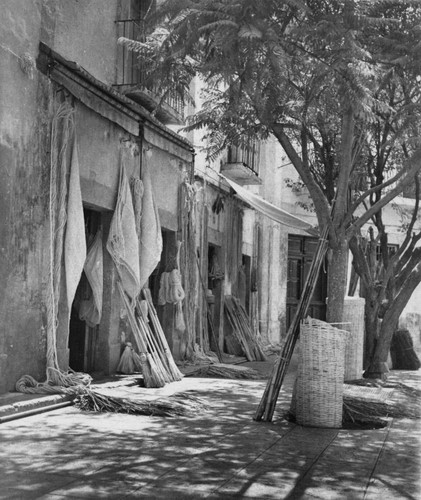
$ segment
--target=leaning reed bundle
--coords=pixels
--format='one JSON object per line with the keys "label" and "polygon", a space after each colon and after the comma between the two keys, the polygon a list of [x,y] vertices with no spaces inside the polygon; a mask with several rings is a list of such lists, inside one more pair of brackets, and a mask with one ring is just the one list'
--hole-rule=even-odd
{"label": "leaning reed bundle", "polygon": [[168,371],[164,358],[164,353],[162,352],[154,335],[150,328],[146,310],[147,310],[147,305],[146,301],[136,300],[135,315],[140,330],[146,342],[147,349],[148,349],[158,371],[161,375],[164,383],[170,383],[172,379]]}
{"label": "leaning reed bundle", "polygon": [[197,397],[184,393],[177,394],[172,396],[155,400],[137,400],[106,395],[97,391],[90,390],[86,390],[78,395],[74,402],[75,406],[84,411],[122,413],[139,415],[172,417],[173,416],[181,416],[195,414],[199,411],[203,411],[207,408]]}
{"label": "leaning reed bundle", "polygon": [[250,361],[264,361],[267,359],[260,344],[258,339],[254,333],[247,314],[242,305],[239,299],[233,296],[226,296],[224,304],[226,313],[232,327],[235,338],[237,339],[243,350],[247,359]]}
{"label": "leaning reed bundle", "polygon": [[144,297],[147,303],[149,316],[157,344],[157,347],[162,354],[164,362],[167,368],[171,381],[178,381],[182,379],[183,375],[178,368],[174,360],[168,345],[168,343],[164,333],[155,308],[153,304],[151,293],[148,288],[144,288],[142,291]]}
{"label": "leaning reed bundle", "polygon": [[268,421],[272,420],[279,393],[290,362],[299,333],[300,322],[305,316],[312,296],[314,291],[319,272],[327,249],[328,243],[327,239],[328,229],[326,226],[319,240],[318,245],[310,267],[306,282],[294,317],[288,331],[281,355],[277,359],[273,368],[271,376],[268,381],[264,393],[254,416],[254,420],[259,421],[261,420]]}
{"label": "leaning reed bundle", "polygon": [[124,305],[126,310],[128,319],[130,324],[135,342],[139,353],[145,386],[151,388],[163,387],[166,382],[165,376],[156,364],[148,349],[147,340],[144,329],[142,329],[142,325],[137,321],[136,317],[128,298],[124,291],[120,282],[118,282],[117,285]]}

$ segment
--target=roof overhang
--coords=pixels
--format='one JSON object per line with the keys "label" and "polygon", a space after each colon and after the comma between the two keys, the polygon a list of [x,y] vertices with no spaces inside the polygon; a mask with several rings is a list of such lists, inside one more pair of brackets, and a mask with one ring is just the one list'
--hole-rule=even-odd
{"label": "roof overhang", "polygon": [[105,118],[117,124],[127,131],[135,136],[139,136],[144,125],[157,132],[166,139],[176,144],[183,149],[191,153],[193,149],[191,143],[163,125],[145,109],[128,98],[122,95],[113,88],[98,80],[77,63],[67,60],[40,41],[39,50],[39,55],[37,59],[37,68],[52,80],[63,87],[86,106]]}

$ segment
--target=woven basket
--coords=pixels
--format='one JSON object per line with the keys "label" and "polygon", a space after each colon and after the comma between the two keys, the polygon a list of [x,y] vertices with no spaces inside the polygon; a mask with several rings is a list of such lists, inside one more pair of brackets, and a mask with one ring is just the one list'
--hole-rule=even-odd
{"label": "woven basket", "polygon": [[363,368],[364,342],[364,336],[365,326],[364,322],[365,304],[365,299],[357,297],[346,297],[344,302],[343,317],[343,322],[347,324],[342,327],[352,333],[345,349],[345,372],[344,374],[345,380],[353,380],[362,378]]}
{"label": "woven basket", "polygon": [[344,365],[345,347],[349,333],[345,330],[340,330],[325,322],[311,318],[308,318],[301,323],[300,334],[301,351],[297,375],[295,401],[295,413],[297,423],[304,426],[335,428],[340,428],[342,424]]}

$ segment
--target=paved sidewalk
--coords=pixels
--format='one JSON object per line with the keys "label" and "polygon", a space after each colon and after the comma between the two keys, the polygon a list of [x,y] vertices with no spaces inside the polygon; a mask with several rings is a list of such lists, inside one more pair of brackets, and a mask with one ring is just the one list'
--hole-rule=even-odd
{"label": "paved sidewalk", "polygon": [[[88,414],[70,407],[0,424],[0,499],[137,499],[253,498],[258,499],[338,499],[392,500],[421,498],[420,468],[420,420],[390,420],[386,428],[372,430],[320,429],[300,427],[281,418],[282,413],[289,408],[293,377],[288,376],[280,396],[276,418],[273,423],[254,422],[252,418],[265,386],[265,381],[254,381],[186,378],[157,390],[123,387],[120,392],[133,391],[151,397],[186,391],[199,397],[209,405],[209,410],[190,417],[165,418],[110,414]],[[403,380],[419,387],[420,372],[393,372]]]}

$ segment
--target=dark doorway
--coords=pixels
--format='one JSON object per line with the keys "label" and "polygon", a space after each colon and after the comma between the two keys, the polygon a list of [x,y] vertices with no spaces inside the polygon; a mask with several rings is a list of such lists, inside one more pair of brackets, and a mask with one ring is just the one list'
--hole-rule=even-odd
{"label": "dark doorway", "polygon": [[[96,346],[98,339],[98,325],[94,327],[88,326],[85,321],[79,319],[79,306],[80,302],[87,294],[91,293],[89,283],[83,271],[75,296],[72,306],[69,329],[69,340],[68,344],[69,350],[69,364],[70,368],[76,371],[82,371],[87,373],[91,373],[95,371],[95,356]],[[85,227],[85,235],[88,248],[101,225],[101,213],[88,209],[84,209]]]}
{"label": "dark doorway", "polygon": [[[318,242],[318,239],[290,235],[288,239],[288,263],[287,286],[287,327],[288,329],[296,311],[304,286]],[[314,318],[322,320],[326,319],[327,276],[325,266],[322,266],[308,310],[308,315]]]}
{"label": "dark doorway", "polygon": [[[208,320],[208,333],[210,349],[217,353],[218,348],[215,344],[216,342],[221,343],[220,336],[221,321],[221,314],[223,314],[223,282],[224,276],[222,250],[220,246],[209,244],[208,247],[208,272],[206,305],[209,309],[212,320],[212,325],[210,325]],[[214,330],[213,335],[211,328]]]}

